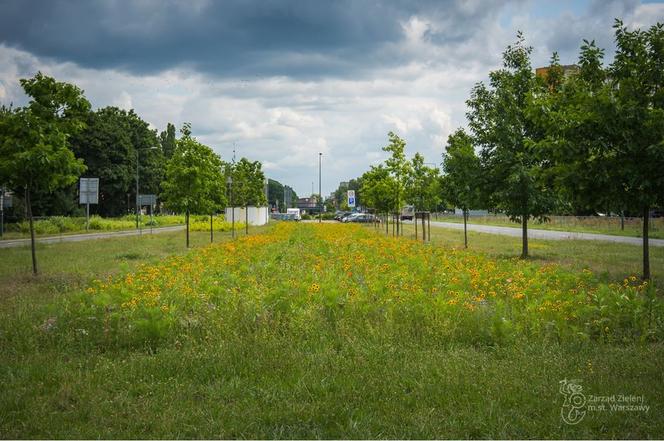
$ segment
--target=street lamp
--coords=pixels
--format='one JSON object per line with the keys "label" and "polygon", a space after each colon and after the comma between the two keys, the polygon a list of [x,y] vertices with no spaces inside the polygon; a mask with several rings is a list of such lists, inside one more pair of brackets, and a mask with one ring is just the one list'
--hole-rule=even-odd
{"label": "street lamp", "polygon": [[[136,203],[136,229],[139,229],[139,210],[140,206],[139,197],[139,150],[140,149],[136,148]],[[156,145],[151,147],[144,150],[154,150],[159,148]]]}
{"label": "street lamp", "polygon": [[321,204],[319,208],[319,223],[322,223],[322,217],[323,203],[322,199],[321,182],[321,170],[322,156],[322,152],[319,152],[319,203]]}
{"label": "street lamp", "polygon": [[232,183],[233,185],[233,180],[231,175],[228,175],[226,182],[229,187],[229,194],[230,192],[229,202],[231,206],[232,214],[232,238],[235,238],[234,216],[233,192]]}

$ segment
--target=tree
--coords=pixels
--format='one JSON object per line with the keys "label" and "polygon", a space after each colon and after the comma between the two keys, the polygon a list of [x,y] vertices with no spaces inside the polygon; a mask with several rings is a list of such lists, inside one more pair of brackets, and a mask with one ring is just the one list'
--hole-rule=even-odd
{"label": "tree", "polygon": [[373,208],[378,212],[387,213],[392,208],[393,202],[391,191],[394,186],[394,182],[387,169],[381,164],[377,166],[371,166],[371,169],[362,175],[362,180],[363,184],[361,190],[366,206]]}
{"label": "tree", "polygon": [[392,183],[393,187],[391,193],[393,197],[392,208],[397,215],[397,236],[400,232],[399,227],[398,214],[401,210],[406,196],[406,187],[408,179],[411,174],[411,163],[406,159],[405,152],[406,142],[401,138],[392,132],[388,132],[388,136],[390,143],[381,150],[392,154],[385,162],[385,166],[392,178]]}
{"label": "tree", "polygon": [[233,187],[233,197],[232,206],[244,206],[245,210],[245,231],[248,235],[248,206],[258,206],[265,205],[267,201],[264,188],[265,182],[265,177],[262,168],[262,164],[258,161],[250,161],[246,158],[242,158],[236,163],[230,166],[229,172],[232,173]]}
{"label": "tree", "polygon": [[161,145],[161,149],[167,161],[172,156],[176,146],[176,132],[175,127],[172,123],[167,123],[167,129],[161,132],[159,136],[159,140]]}
{"label": "tree", "polygon": [[615,185],[611,194],[625,205],[641,213],[643,220],[643,279],[650,279],[649,244],[649,220],[651,207],[664,202],[664,24],[659,23],[644,31],[638,29],[630,31],[617,19],[614,26],[617,47],[613,62],[609,68],[609,85],[612,89],[613,112],[608,116],[611,142],[608,146],[610,164]]}
{"label": "tree", "polygon": [[222,172],[223,163],[217,154],[213,152],[211,148],[200,143],[191,134],[190,124],[185,123],[181,131],[182,137],[177,141],[175,150],[166,167],[166,178],[163,184],[162,197],[169,208],[179,212],[185,212],[186,234],[186,246],[189,247],[189,222],[190,214],[211,214],[225,206],[224,186],[225,181]]}
{"label": "tree", "polygon": [[524,39],[520,31],[515,46],[508,46],[503,55],[503,69],[491,72],[489,87],[480,82],[474,87],[467,103],[470,109],[467,115],[474,138],[481,148],[480,158],[487,177],[486,195],[489,206],[504,211],[514,222],[522,222],[522,258],[528,257],[528,244],[527,225],[530,218],[546,219],[545,215],[550,211],[556,199],[554,194],[541,177],[541,161],[535,144],[544,137],[540,128],[529,118],[528,105],[531,95],[547,90],[544,81],[535,77],[530,64],[530,55],[532,48],[524,45]]}
{"label": "tree", "polygon": [[285,211],[284,190],[284,186],[278,181],[272,179],[268,179],[268,204],[274,207],[276,207],[278,211]]}
{"label": "tree", "polygon": [[127,111],[114,107],[106,107],[86,115],[86,129],[72,139],[72,149],[76,156],[83,159],[88,168],[87,175],[100,178],[100,199],[97,207],[98,213],[104,216],[118,216],[125,213],[134,204],[127,201],[135,201],[136,160],[138,155],[141,193],[157,194],[165,172],[165,160],[161,148],[153,149],[159,146],[156,134],[133,110]]}
{"label": "tree", "polygon": [[443,154],[443,175],[441,185],[445,200],[462,210],[464,223],[464,247],[468,248],[467,231],[468,210],[481,206],[481,180],[482,172],[480,160],[475,152],[472,139],[463,129],[459,128],[456,132],[449,136],[445,152]]}
{"label": "tree", "polygon": [[650,279],[649,242],[649,213],[653,206],[664,204],[664,87],[664,26],[658,23],[647,30],[628,30],[617,19],[614,26],[617,47],[613,63],[607,67],[602,66],[604,51],[586,40],[581,48],[579,60],[580,72],[560,85],[560,92],[533,100],[533,113],[546,129],[547,137],[543,144],[550,158],[550,174],[557,176],[556,185],[578,205],[596,210],[635,211],[643,217],[643,279]]}
{"label": "tree", "polygon": [[[377,213],[385,213],[388,220],[389,212],[393,205],[392,191],[395,185],[389,171],[381,164],[377,166],[372,166],[370,170],[366,172],[362,175],[362,183],[361,192],[363,196],[364,205],[375,209]],[[386,222],[386,233],[389,232],[388,222]]]}
{"label": "tree", "polygon": [[440,203],[440,178],[438,169],[429,167],[424,164],[424,158],[420,153],[416,153],[411,162],[410,172],[407,183],[407,192],[406,201],[414,206],[417,211],[434,211]]}
{"label": "tree", "polygon": [[33,274],[38,274],[31,196],[36,192],[49,192],[72,184],[85,169],[83,161],[77,159],[69,147],[69,137],[84,128],[84,117],[91,107],[79,87],[58,81],[39,72],[32,79],[21,79],[21,84],[30,101],[26,107],[3,111],[3,115],[0,119],[0,158],[0,181],[16,188],[23,188],[25,192],[25,201],[30,227]]}

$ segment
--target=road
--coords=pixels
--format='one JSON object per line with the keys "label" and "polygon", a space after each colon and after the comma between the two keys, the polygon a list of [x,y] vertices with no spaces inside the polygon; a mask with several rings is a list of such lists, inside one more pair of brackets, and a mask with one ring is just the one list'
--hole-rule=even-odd
{"label": "road", "polygon": [[[558,240],[590,240],[629,244],[638,245],[642,245],[642,238],[612,235],[589,233],[534,229],[528,228],[528,238],[533,239]],[[468,230],[477,232],[518,237],[521,237],[521,228],[495,226],[472,224],[468,224]],[[463,230],[463,224],[447,222],[431,221],[431,226]],[[664,239],[649,239],[650,246],[664,247]]]}
{"label": "road", "polygon": [[[638,245],[642,245],[642,238],[590,233],[574,232],[534,229],[529,228],[527,236],[531,239],[558,240],[591,240]],[[135,230],[55,236],[37,238],[37,242],[43,244],[66,242],[73,242],[98,239],[139,235],[139,231]],[[468,224],[468,230],[477,232],[517,237],[521,237],[521,228]],[[29,246],[30,239],[0,240],[0,248],[7,248],[25,246]],[[457,223],[431,221],[432,227],[438,227],[463,230],[463,224]],[[153,234],[182,230],[184,225],[162,227],[153,229]],[[664,239],[649,239],[650,246],[664,247]],[[150,229],[143,229],[141,234],[150,234]],[[404,221],[409,225],[413,222]],[[318,223],[312,219],[311,223]],[[336,221],[323,221],[327,223]]]}
{"label": "road", "polygon": [[[176,231],[184,229],[183,225],[153,228],[151,232],[150,228],[145,228],[141,231],[137,230],[115,231],[111,232],[74,234],[58,236],[40,237],[36,238],[36,241],[41,244],[47,244],[65,242],[75,242],[89,240],[140,235],[141,234],[155,234]],[[16,239],[12,240],[4,240],[0,241],[0,248],[8,248],[26,246],[30,246],[30,239]]]}

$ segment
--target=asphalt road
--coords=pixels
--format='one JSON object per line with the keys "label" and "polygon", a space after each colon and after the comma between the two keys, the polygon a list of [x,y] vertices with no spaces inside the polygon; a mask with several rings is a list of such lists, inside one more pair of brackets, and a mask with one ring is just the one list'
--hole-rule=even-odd
{"label": "asphalt road", "polygon": [[[36,241],[41,244],[47,244],[65,242],[75,242],[89,240],[129,236],[133,236],[143,234],[155,234],[181,230],[186,228],[182,225],[154,228],[151,232],[150,228],[143,228],[142,231],[136,230],[117,231],[111,232],[77,234],[57,236],[41,237],[36,238]],[[4,240],[0,241],[0,248],[8,248],[26,246],[30,246],[30,239],[15,239],[11,240]]]}
{"label": "asphalt road", "polygon": [[[638,245],[642,245],[642,238],[612,235],[590,233],[574,232],[534,229],[528,228],[528,238],[533,239],[558,240],[590,240],[629,244]],[[521,228],[495,226],[472,224],[468,224],[468,230],[478,232],[518,237],[521,237]],[[431,221],[431,226],[463,230],[463,224],[446,222]],[[664,247],[664,239],[651,239],[649,241],[650,246]]]}
{"label": "asphalt road", "polygon": [[[591,240],[638,245],[642,245],[642,238],[600,234],[534,229],[528,228],[528,237],[532,239],[557,240]],[[46,244],[64,242],[72,242],[117,237],[132,236],[142,234],[151,234],[150,229],[143,229],[141,234],[136,230],[68,235],[37,238],[38,243]],[[521,237],[521,228],[468,224],[468,230],[478,232],[517,237]],[[0,248],[7,248],[25,246],[29,246],[30,239],[0,240]],[[463,224],[447,222],[431,221],[431,226],[463,230]],[[153,234],[181,230],[185,226],[177,226],[153,228]],[[664,247],[664,239],[649,239],[649,245],[659,247]],[[327,223],[336,221],[323,221]],[[413,223],[408,221],[404,223]]]}

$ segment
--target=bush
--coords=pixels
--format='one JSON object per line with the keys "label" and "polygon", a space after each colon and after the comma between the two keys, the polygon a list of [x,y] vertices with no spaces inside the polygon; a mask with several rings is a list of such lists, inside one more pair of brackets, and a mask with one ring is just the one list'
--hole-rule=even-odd
{"label": "bush", "polygon": [[[190,218],[190,231],[209,231],[210,227],[210,223],[209,216],[198,216]],[[223,216],[218,217],[214,217],[213,223],[215,231],[219,231],[224,232],[232,230],[232,223],[224,221]],[[236,230],[244,228],[245,224],[239,222],[235,222],[235,226]]]}

